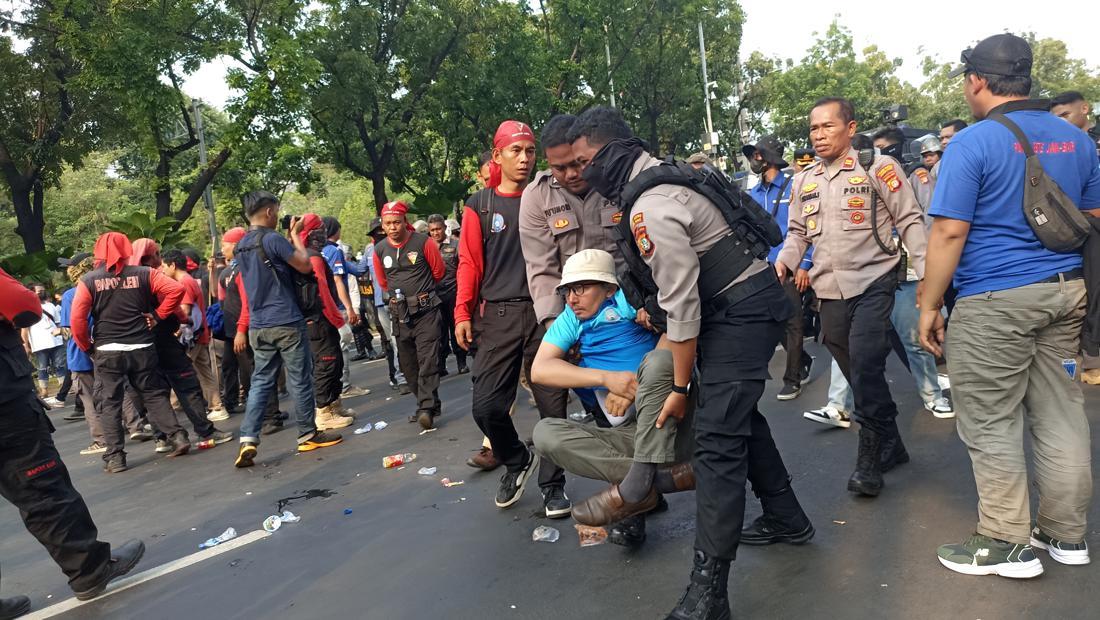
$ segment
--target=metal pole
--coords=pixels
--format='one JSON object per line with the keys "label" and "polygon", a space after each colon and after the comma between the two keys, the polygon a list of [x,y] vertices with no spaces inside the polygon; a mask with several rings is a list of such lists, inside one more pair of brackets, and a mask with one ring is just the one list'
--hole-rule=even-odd
{"label": "metal pole", "polygon": [[713,135],[713,128],[710,104],[709,88],[709,84],[707,72],[706,55],[703,27],[701,20],[698,23],[699,49],[700,53],[704,91],[704,99],[706,114],[706,122],[707,142],[710,143]]}
{"label": "metal pole", "polygon": [[615,91],[612,73],[611,60],[609,46],[609,35],[608,24],[605,20],[604,26],[605,34],[605,53],[607,68],[607,74],[609,83],[610,95],[610,103],[612,108],[617,107],[616,102]]}
{"label": "metal pole", "polygon": [[[212,250],[211,257],[219,250],[218,233],[210,182],[204,187],[203,197],[208,216],[208,223],[211,236]],[[201,103],[197,100],[193,100],[194,121],[199,143],[199,159],[201,168],[205,170],[207,166],[207,151],[201,113]]]}

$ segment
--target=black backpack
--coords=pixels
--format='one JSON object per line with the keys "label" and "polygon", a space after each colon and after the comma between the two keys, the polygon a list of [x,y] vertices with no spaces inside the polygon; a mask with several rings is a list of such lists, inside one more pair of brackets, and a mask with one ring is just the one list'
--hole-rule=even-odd
{"label": "black backpack", "polygon": [[707,168],[697,170],[686,163],[669,159],[659,165],[646,169],[625,185],[620,195],[621,217],[614,236],[626,263],[626,269],[618,274],[621,288],[630,303],[636,307],[646,309],[653,324],[665,332],[666,314],[657,302],[657,288],[650,269],[641,257],[633,240],[630,215],[633,205],[644,192],[660,185],[673,185],[685,187],[701,195],[718,208],[732,232],[700,258],[699,295],[704,303],[715,296],[755,260],[766,257],[769,251],[784,240],[776,220],[748,195],[716,170]]}

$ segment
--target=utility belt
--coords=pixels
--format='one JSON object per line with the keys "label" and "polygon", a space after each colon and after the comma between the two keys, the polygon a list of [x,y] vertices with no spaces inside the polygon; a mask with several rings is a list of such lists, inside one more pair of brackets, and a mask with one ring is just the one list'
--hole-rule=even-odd
{"label": "utility belt", "polygon": [[409,323],[412,318],[418,315],[440,306],[442,302],[435,292],[427,292],[423,293],[419,293],[411,297],[406,297],[399,300],[394,297],[389,298],[392,320],[405,324]]}
{"label": "utility belt", "polygon": [[702,302],[701,314],[703,318],[724,312],[729,307],[757,293],[778,282],[774,268],[769,267],[749,277],[745,280],[730,287],[726,290],[711,298]]}

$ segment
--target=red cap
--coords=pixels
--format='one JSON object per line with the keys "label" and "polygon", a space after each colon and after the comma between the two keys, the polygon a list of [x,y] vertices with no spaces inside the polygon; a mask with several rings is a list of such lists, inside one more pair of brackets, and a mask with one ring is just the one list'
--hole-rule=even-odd
{"label": "red cap", "polygon": [[228,243],[238,243],[243,238],[247,231],[242,227],[234,227],[225,232],[222,237],[222,241]]}
{"label": "red cap", "polygon": [[403,216],[407,214],[408,210],[408,205],[401,201],[392,201],[384,204],[380,212],[380,216],[394,215]]}
{"label": "red cap", "polygon": [[[535,142],[534,133],[528,125],[522,122],[513,120],[506,120],[499,125],[494,137],[493,143],[494,149],[503,149],[517,142],[526,141]],[[500,165],[490,159],[489,166],[489,178],[486,187],[493,188],[498,187],[502,180],[502,170]]]}
{"label": "red cap", "polygon": [[306,213],[301,220],[301,228],[299,232],[300,237],[303,243],[306,243],[309,233],[320,228],[322,228],[323,224],[321,217],[313,213]]}

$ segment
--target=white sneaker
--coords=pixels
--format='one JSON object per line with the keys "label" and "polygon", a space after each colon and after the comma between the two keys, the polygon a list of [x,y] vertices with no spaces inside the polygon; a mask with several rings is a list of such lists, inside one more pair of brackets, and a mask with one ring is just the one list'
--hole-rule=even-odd
{"label": "white sneaker", "polygon": [[949,399],[945,397],[941,397],[932,401],[926,402],[924,406],[928,411],[932,412],[935,417],[943,419],[955,418],[955,413]]}
{"label": "white sneaker", "polygon": [[87,448],[80,450],[80,455],[89,455],[96,454],[105,453],[107,449],[107,446],[98,442],[94,441]]}
{"label": "white sneaker", "polygon": [[951,383],[950,379],[948,375],[943,373],[938,373],[937,380],[941,390],[949,390],[951,387]]}
{"label": "white sneaker", "polygon": [[229,419],[229,414],[227,410],[223,408],[218,408],[210,411],[207,415],[207,419],[212,422],[223,421]]}
{"label": "white sneaker", "polygon": [[849,428],[851,424],[849,413],[831,406],[825,407],[804,412],[803,416],[805,419],[828,425],[844,428]]}
{"label": "white sneaker", "polygon": [[43,402],[52,408],[61,408],[65,407],[65,403],[51,396],[52,397],[44,397]]}

